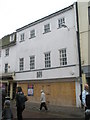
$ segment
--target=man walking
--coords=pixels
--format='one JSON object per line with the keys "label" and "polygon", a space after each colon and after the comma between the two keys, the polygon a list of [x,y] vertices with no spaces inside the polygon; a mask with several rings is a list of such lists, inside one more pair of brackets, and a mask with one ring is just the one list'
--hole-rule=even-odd
{"label": "man walking", "polygon": [[90,116],[90,95],[89,90],[90,92],[88,84],[85,84],[84,87],[84,91],[82,93],[82,101],[85,111],[85,120],[89,120]]}
{"label": "man walking", "polygon": [[43,108],[44,106],[45,110],[49,110],[47,108],[46,101],[45,94],[43,90],[41,90],[41,99],[40,97],[41,102],[40,106],[40,110],[42,110],[42,106]]}
{"label": "man walking", "polygon": [[88,84],[85,84],[84,87],[84,89],[82,93],[82,103],[84,107],[85,111],[86,109],[86,94],[87,96],[89,92],[89,88]]}

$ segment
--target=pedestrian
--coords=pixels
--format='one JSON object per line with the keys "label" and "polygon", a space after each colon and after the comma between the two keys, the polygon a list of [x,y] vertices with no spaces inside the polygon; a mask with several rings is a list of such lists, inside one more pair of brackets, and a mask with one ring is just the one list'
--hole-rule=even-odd
{"label": "pedestrian", "polygon": [[43,90],[41,90],[41,95],[40,102],[41,100],[40,109],[41,111],[43,106],[47,112],[48,109],[47,108],[46,101],[45,94]]}
{"label": "pedestrian", "polygon": [[22,91],[22,88],[21,87],[17,87],[16,92],[16,100],[17,114],[17,118],[18,120],[22,120],[23,119],[22,116],[22,112],[24,111],[25,107],[25,101],[27,101],[27,98]]}
{"label": "pedestrian", "polygon": [[90,120],[90,93],[86,95],[86,105],[85,116],[85,120]]}
{"label": "pedestrian", "polygon": [[2,120],[13,120],[13,115],[10,105],[10,100],[6,100],[4,104],[4,106],[2,114]]}
{"label": "pedestrian", "polygon": [[82,93],[82,104],[83,104],[85,111],[86,109],[86,96],[89,92],[89,88],[88,84],[85,84],[84,87],[84,89]]}
{"label": "pedestrian", "polygon": [[5,99],[6,95],[6,90],[4,89],[2,89],[2,109],[3,111]]}
{"label": "pedestrian", "polygon": [[85,120],[89,120],[90,116],[90,97],[89,88],[88,84],[85,84],[84,87],[84,89],[82,93],[82,103],[84,107],[85,111]]}

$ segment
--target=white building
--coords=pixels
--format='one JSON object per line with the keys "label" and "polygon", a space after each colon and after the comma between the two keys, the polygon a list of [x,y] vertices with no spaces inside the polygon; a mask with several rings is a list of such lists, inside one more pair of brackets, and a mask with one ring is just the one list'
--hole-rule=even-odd
{"label": "white building", "polygon": [[11,100],[15,95],[16,82],[15,84],[14,82],[15,68],[16,58],[16,32],[13,33],[9,35],[4,36],[0,41],[1,45],[0,43],[0,86],[3,86],[1,87],[6,88],[7,92],[7,95],[10,96]]}
{"label": "white building", "polygon": [[30,101],[33,102],[39,103],[40,99],[40,90],[43,88],[46,94],[47,103],[50,104],[64,106],[80,106],[80,102],[79,98],[80,92],[79,69],[79,64],[77,36],[77,21],[76,4],[74,4],[70,6],[57,12],[45,17],[40,19],[25,26],[16,30],[17,32],[17,46],[16,53],[17,51],[16,58],[16,65],[15,80],[18,84],[18,85],[22,86],[24,92],[30,96]]}
{"label": "white building", "polygon": [[53,105],[68,106],[75,106],[79,107],[80,105],[80,101],[79,96],[81,91],[80,90],[80,77],[79,58],[78,39],[77,34],[78,36],[77,21],[77,16],[76,3],[74,3],[74,4],[66,8],[40,19],[25,26],[16,30],[16,33],[11,34],[4,37],[0,40],[2,43],[0,50],[0,77],[2,84],[5,84],[7,88],[8,94],[10,98],[14,98],[15,92],[15,90],[17,85],[22,87],[25,94],[27,94],[29,97],[30,102],[40,103],[40,92],[42,88],[45,91],[46,95],[47,104]]}

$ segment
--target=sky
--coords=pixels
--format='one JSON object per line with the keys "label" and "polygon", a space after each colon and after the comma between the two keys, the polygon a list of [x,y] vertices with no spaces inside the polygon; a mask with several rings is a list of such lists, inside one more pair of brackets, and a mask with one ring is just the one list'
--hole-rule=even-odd
{"label": "sky", "polygon": [[12,33],[16,31],[17,29],[22,27],[35,21],[44,17],[60,10],[66,7],[67,7],[77,1],[75,0],[0,0],[0,38],[4,37],[4,36]]}

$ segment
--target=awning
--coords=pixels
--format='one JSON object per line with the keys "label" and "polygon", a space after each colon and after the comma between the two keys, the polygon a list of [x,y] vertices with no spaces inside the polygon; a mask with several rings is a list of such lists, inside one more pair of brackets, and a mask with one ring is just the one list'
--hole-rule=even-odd
{"label": "awning", "polygon": [[13,80],[14,74],[15,73],[4,73],[0,75],[0,80],[3,80],[1,81],[6,80]]}

